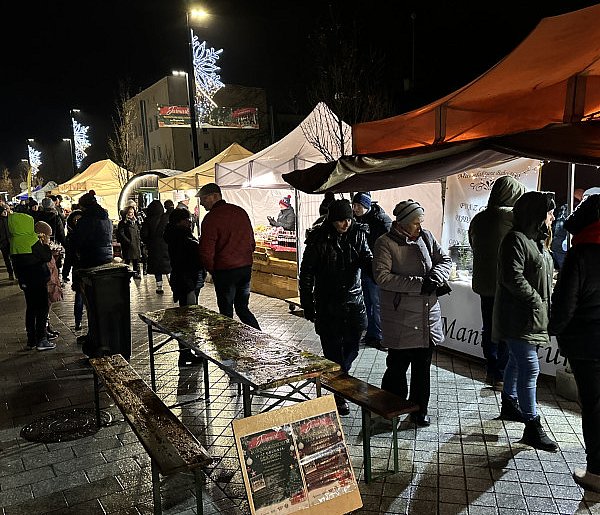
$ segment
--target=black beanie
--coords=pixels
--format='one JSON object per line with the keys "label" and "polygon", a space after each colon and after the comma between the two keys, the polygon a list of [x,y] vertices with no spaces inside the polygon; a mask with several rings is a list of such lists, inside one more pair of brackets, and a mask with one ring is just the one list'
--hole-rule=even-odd
{"label": "black beanie", "polygon": [[341,199],[332,201],[328,208],[327,219],[332,222],[344,220],[353,218],[353,214],[352,207],[350,203],[347,199]]}
{"label": "black beanie", "polygon": [[564,228],[573,235],[577,234],[587,226],[600,220],[600,194],[594,194],[586,197],[573,212],[564,222]]}

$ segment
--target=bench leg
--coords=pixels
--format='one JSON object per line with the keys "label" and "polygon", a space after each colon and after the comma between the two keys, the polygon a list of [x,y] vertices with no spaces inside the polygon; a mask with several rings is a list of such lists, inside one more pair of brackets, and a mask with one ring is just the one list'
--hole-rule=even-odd
{"label": "bench leg", "polygon": [[392,428],[393,446],[394,468],[394,473],[399,473],[399,465],[398,444],[397,429],[398,421],[398,417],[392,417]]}
{"label": "bench leg", "polygon": [[316,396],[321,398],[322,394],[321,381],[320,377],[316,377],[315,380]]}
{"label": "bench leg", "polygon": [[99,395],[99,382],[98,377],[95,370],[93,371],[94,389],[94,398],[95,406],[96,424],[99,429],[101,426],[100,402]]}
{"label": "bench leg", "polygon": [[153,502],[154,506],[153,511],[154,515],[162,515],[162,508],[160,490],[160,479],[158,469],[154,460],[152,458],[151,461],[152,486],[153,492]]}
{"label": "bench leg", "polygon": [[209,382],[209,364],[207,359],[203,359],[203,370],[204,392],[204,396],[205,400],[209,400],[209,389],[210,391]]}
{"label": "bench leg", "polygon": [[365,481],[368,485],[372,479],[371,468],[371,451],[370,447],[371,429],[371,415],[370,411],[363,407],[361,408],[362,414],[362,424],[363,446],[363,461],[365,473]]}
{"label": "bench leg", "polygon": [[197,512],[198,515],[203,515],[203,507],[202,486],[201,477],[199,469],[194,469],[195,488],[196,492]]}

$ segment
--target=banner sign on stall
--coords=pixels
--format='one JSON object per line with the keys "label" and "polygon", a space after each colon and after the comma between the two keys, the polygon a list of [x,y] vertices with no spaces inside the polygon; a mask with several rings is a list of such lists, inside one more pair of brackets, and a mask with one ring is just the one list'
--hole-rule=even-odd
{"label": "banner sign on stall", "polygon": [[[486,208],[490,192],[496,179],[508,174],[523,184],[528,191],[537,190],[539,181],[541,162],[537,160],[519,158],[504,164],[488,168],[480,168],[457,174],[447,178],[442,245],[446,249],[454,245],[469,246],[468,231],[471,220],[476,214]],[[445,340],[441,345],[454,350],[483,358],[481,344],[482,322],[479,295],[473,292],[468,272],[459,270],[459,279],[450,283],[452,293],[439,299],[442,312],[442,321]],[[547,345],[537,345],[541,373],[555,376],[557,369],[565,369],[566,361],[560,354],[556,340],[553,337]]]}
{"label": "banner sign on stall", "polygon": [[[199,124],[200,127],[208,128],[231,129],[259,129],[258,114],[258,108],[244,108],[214,107],[208,114]],[[190,127],[190,119],[188,106],[165,105],[158,105],[158,128]]]}
{"label": "banner sign on stall", "polygon": [[541,161],[532,159],[520,158],[497,166],[486,168],[478,168],[447,177],[442,238],[442,247],[446,249],[454,245],[469,245],[468,236],[468,229],[472,218],[479,212],[486,208],[490,192],[497,178],[506,175],[512,176],[524,185],[528,191],[537,190]]}
{"label": "banner sign on stall", "polygon": [[363,506],[333,397],[329,395],[276,410],[233,421],[233,430],[249,502],[252,514],[260,515],[301,513],[307,515],[348,513]]}

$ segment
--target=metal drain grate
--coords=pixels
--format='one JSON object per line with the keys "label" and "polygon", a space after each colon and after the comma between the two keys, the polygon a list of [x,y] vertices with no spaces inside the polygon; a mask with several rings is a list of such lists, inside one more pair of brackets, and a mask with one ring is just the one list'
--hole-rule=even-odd
{"label": "metal drain grate", "polygon": [[[47,443],[71,441],[95,434],[99,429],[96,425],[96,414],[94,409],[75,408],[71,409],[52,413],[39,418],[21,429],[20,436],[29,441]],[[111,420],[110,414],[103,411],[101,414],[101,426],[109,424]]]}

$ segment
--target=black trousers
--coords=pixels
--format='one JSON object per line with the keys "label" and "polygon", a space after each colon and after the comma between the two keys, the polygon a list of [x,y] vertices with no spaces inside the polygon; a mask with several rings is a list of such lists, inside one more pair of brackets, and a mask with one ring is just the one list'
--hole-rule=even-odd
{"label": "black trousers", "polygon": [[46,285],[38,286],[27,285],[24,290],[26,305],[26,315],[25,319],[27,336],[29,345],[35,345],[43,338],[47,336],[46,331],[47,321],[49,312],[48,293]]}
{"label": "black trousers", "polygon": [[587,458],[587,470],[593,474],[600,475],[600,360],[584,359],[575,359],[569,358],[569,360],[578,388],[582,412],[582,426]]}
{"label": "black trousers", "polygon": [[13,276],[14,272],[12,264],[10,257],[10,247],[6,247],[1,249],[2,256],[6,266],[7,272],[9,276]]}
{"label": "black trousers", "polygon": [[[402,398],[407,399],[419,405],[421,414],[427,414],[428,406],[430,395],[430,368],[432,359],[433,343],[428,348],[398,349],[389,349],[386,361],[387,368],[382,380],[382,389],[394,393]],[[409,393],[406,374],[409,366],[411,367],[410,394]]]}

